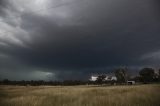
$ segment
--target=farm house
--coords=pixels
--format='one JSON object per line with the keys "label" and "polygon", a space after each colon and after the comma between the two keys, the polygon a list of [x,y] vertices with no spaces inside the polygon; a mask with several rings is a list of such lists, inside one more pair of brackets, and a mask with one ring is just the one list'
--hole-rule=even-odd
{"label": "farm house", "polygon": [[[106,75],[104,82],[105,81],[117,81],[117,77],[115,76]],[[89,80],[92,81],[96,81],[99,75],[92,75]]]}

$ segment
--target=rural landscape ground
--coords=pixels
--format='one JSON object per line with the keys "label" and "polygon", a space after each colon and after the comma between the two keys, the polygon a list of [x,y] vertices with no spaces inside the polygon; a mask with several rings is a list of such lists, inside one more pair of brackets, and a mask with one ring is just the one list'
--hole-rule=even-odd
{"label": "rural landscape ground", "polygon": [[160,85],[158,84],[150,84],[148,85],[135,85],[131,86],[127,85],[123,86],[34,86],[36,87],[30,86],[27,87],[23,86],[0,86],[0,106],[160,106]]}

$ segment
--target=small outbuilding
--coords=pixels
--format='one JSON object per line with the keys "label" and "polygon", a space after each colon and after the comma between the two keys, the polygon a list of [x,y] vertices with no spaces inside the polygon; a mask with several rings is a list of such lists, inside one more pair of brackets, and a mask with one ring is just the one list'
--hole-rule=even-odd
{"label": "small outbuilding", "polygon": [[135,81],[127,81],[127,84],[130,85],[135,85],[136,84]]}

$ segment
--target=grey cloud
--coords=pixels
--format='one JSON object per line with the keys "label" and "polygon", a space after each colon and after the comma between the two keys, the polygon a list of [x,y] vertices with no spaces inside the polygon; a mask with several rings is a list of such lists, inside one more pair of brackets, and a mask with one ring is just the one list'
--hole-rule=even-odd
{"label": "grey cloud", "polygon": [[[151,62],[146,63],[140,59],[142,56],[154,51],[160,51],[159,35],[160,33],[159,29],[160,25],[160,21],[157,14],[159,10],[158,1],[154,0],[153,1],[149,0],[133,1],[124,0],[120,1],[116,0],[110,0],[104,1],[100,0],[85,0],[80,2],[79,1],[69,4],[70,3],[65,4],[62,0],[60,3],[64,4],[53,8],[45,9],[36,13],[36,9],[26,5],[26,8],[30,8],[30,11],[25,10],[22,12],[18,12],[15,14],[19,14],[20,18],[18,21],[18,33],[14,33],[12,36],[20,40],[25,46],[18,44],[13,45],[13,44],[6,41],[9,45],[8,47],[0,46],[0,52],[13,57],[12,61],[19,61],[22,65],[21,69],[30,70],[31,73],[35,67],[46,72],[51,72],[55,73],[57,79],[65,78],[64,79],[70,78],[73,74],[78,75],[83,76],[87,77],[91,72],[95,73],[108,72],[114,69],[113,67],[116,67],[125,65],[130,67],[134,66],[138,67],[154,64]],[[56,0],[48,6],[54,4],[59,4]],[[5,21],[5,18],[3,18],[4,14],[0,14]],[[1,63],[2,66],[5,63]],[[5,6],[2,7],[7,9]]]}

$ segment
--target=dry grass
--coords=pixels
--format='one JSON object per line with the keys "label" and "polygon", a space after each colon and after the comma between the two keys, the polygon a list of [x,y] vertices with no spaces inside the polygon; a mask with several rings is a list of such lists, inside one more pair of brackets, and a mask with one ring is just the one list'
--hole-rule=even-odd
{"label": "dry grass", "polygon": [[0,106],[160,106],[160,85],[139,85],[135,86],[120,86],[100,87],[83,86],[61,87],[47,87],[43,86],[37,87],[29,87],[9,86],[0,86]]}

